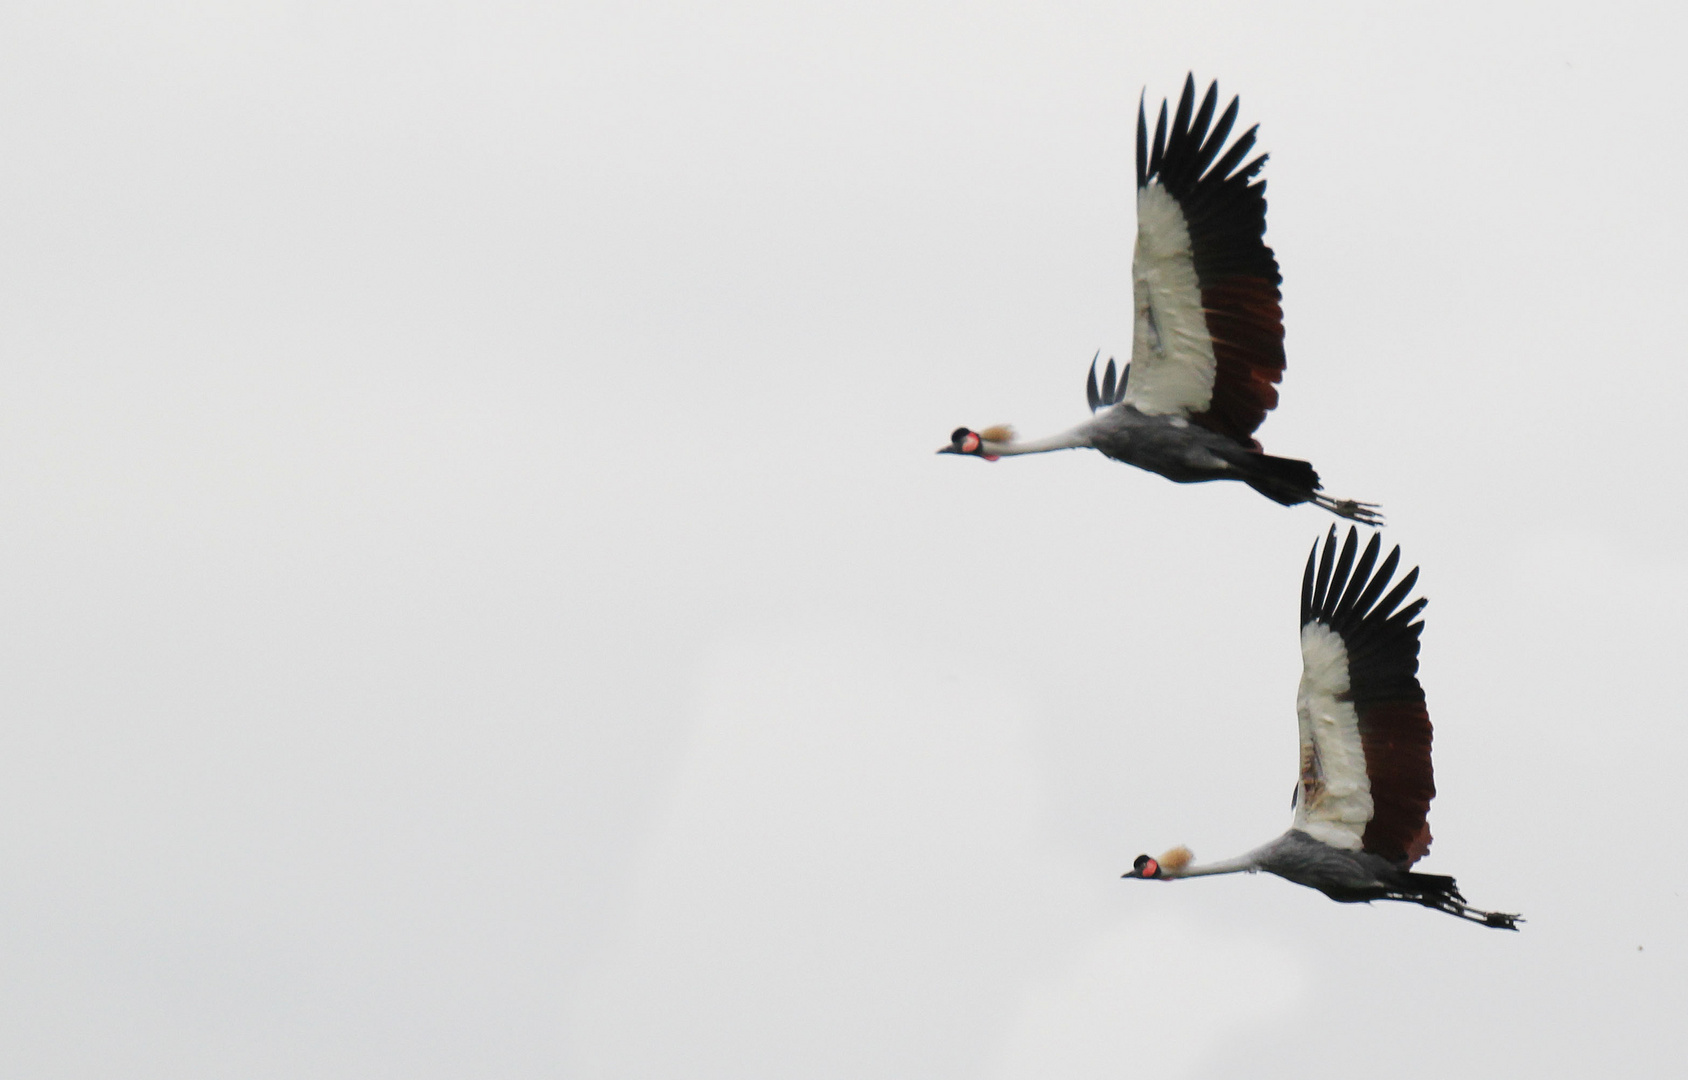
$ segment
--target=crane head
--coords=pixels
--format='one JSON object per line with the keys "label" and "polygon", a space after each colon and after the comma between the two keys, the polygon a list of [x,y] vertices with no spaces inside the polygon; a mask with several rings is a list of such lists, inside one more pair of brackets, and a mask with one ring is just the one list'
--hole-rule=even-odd
{"label": "crane head", "polygon": [[1178,876],[1193,861],[1193,855],[1188,848],[1180,846],[1166,852],[1157,859],[1146,854],[1138,856],[1131,870],[1121,877],[1149,880],[1168,880]]}
{"label": "crane head", "polygon": [[966,427],[959,427],[952,433],[950,444],[939,448],[937,452],[979,457],[987,461],[997,461],[1000,455],[991,451],[996,448],[988,444],[1004,444],[1012,441],[1014,437],[1013,428],[1007,425],[997,425],[977,433]]}
{"label": "crane head", "polygon": [[1133,869],[1122,875],[1124,879],[1165,880],[1165,875],[1159,861],[1148,855],[1144,854],[1138,856],[1134,862]]}

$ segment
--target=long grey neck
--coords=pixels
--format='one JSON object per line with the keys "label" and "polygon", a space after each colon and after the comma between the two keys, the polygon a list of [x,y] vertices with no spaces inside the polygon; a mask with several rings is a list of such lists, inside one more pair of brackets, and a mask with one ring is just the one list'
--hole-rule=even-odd
{"label": "long grey neck", "polygon": [[1217,875],[1244,872],[1252,873],[1259,871],[1261,848],[1230,859],[1203,864],[1194,864],[1175,874],[1169,874],[1168,877],[1187,877]]}
{"label": "long grey neck", "polygon": [[984,442],[982,450],[986,453],[1004,456],[1038,453],[1064,449],[1090,447],[1092,443],[1088,423],[1068,431],[1041,439],[1021,441],[1017,440],[1009,443]]}

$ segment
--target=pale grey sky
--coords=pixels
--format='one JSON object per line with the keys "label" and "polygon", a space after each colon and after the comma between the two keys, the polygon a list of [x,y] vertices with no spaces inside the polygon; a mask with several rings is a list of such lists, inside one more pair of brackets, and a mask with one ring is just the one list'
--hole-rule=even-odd
{"label": "pale grey sky", "polygon": [[[1361,1061],[1375,1078],[1666,1076],[1688,1059],[1688,853],[1679,794],[1688,723],[1678,686],[1688,579],[1677,430],[1684,403],[1681,15],[1644,5],[877,4],[357,4],[15,4],[0,12],[0,687],[0,1073],[8,1077],[1084,1078],[1336,1075]],[[1132,128],[1138,94],[1175,95],[1187,70],[1236,94],[1269,153],[1269,239],[1283,268],[1289,369],[1266,449],[1315,462],[1333,493],[1382,502],[1429,599],[1422,674],[1438,736],[1431,872],[1454,873],[1473,902],[1530,919],[1510,936],[1403,905],[1343,906],[1271,877],[1122,884],[1133,856],[1180,843],[1222,858],[1280,833],[1294,774],[1299,566],[1331,519],[1224,485],[1181,487],[1084,453],[984,464],[933,455],[952,427],[1010,421],[1033,435],[1080,420],[1090,354],[1129,352]]]}

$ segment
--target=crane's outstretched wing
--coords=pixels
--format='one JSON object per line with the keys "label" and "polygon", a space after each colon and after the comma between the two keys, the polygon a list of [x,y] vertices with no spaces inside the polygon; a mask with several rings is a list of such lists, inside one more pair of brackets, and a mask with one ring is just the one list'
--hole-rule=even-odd
{"label": "crane's outstretched wing", "polygon": [[1257,449],[1253,434],[1278,399],[1277,385],[1285,368],[1279,270],[1272,251],[1265,243],[1265,181],[1253,179],[1267,160],[1263,154],[1238,168],[1256,140],[1253,126],[1220,154],[1239,110],[1235,97],[1209,133],[1217,98],[1217,82],[1210,86],[1199,108],[1194,108],[1195,83],[1188,77],[1169,132],[1164,100],[1151,145],[1141,101],[1136,139],[1138,233],[1133,262],[1135,325],[1127,402],[1145,413],[1177,415]]}
{"label": "crane's outstretched wing", "polygon": [[1389,590],[1401,553],[1397,546],[1375,571],[1381,536],[1375,534],[1356,564],[1357,530],[1351,528],[1339,558],[1335,556],[1336,532],[1331,528],[1320,560],[1316,543],[1305,570],[1301,606],[1301,640],[1304,668],[1297,699],[1301,750],[1301,778],[1296,792],[1294,827],[1336,847],[1375,853],[1406,868],[1427,853],[1432,838],[1425,819],[1435,793],[1431,757],[1432,728],[1416,675],[1422,623],[1414,620],[1427,602],[1420,598],[1397,610],[1417,582],[1416,568]]}

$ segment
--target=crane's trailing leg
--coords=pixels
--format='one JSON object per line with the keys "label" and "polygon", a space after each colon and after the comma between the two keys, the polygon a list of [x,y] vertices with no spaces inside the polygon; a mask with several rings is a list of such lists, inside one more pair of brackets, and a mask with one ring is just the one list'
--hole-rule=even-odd
{"label": "crane's trailing leg", "polygon": [[1406,873],[1406,889],[1398,891],[1392,890],[1386,894],[1385,899],[1412,902],[1493,928],[1517,930],[1517,923],[1525,921],[1519,914],[1483,911],[1469,906],[1458,889],[1453,878],[1441,875]]}
{"label": "crane's trailing leg", "polygon": [[1489,927],[1517,931],[1517,924],[1525,921],[1520,915],[1508,913],[1484,911],[1470,907],[1462,902],[1456,901],[1438,901],[1409,896],[1396,897],[1392,895],[1389,899],[1409,900],[1447,913],[1466,920],[1476,922]]}
{"label": "crane's trailing leg", "polygon": [[1314,494],[1313,501],[1319,506],[1340,517],[1375,527],[1380,527],[1385,523],[1379,505],[1348,499],[1336,499],[1320,494]]}

